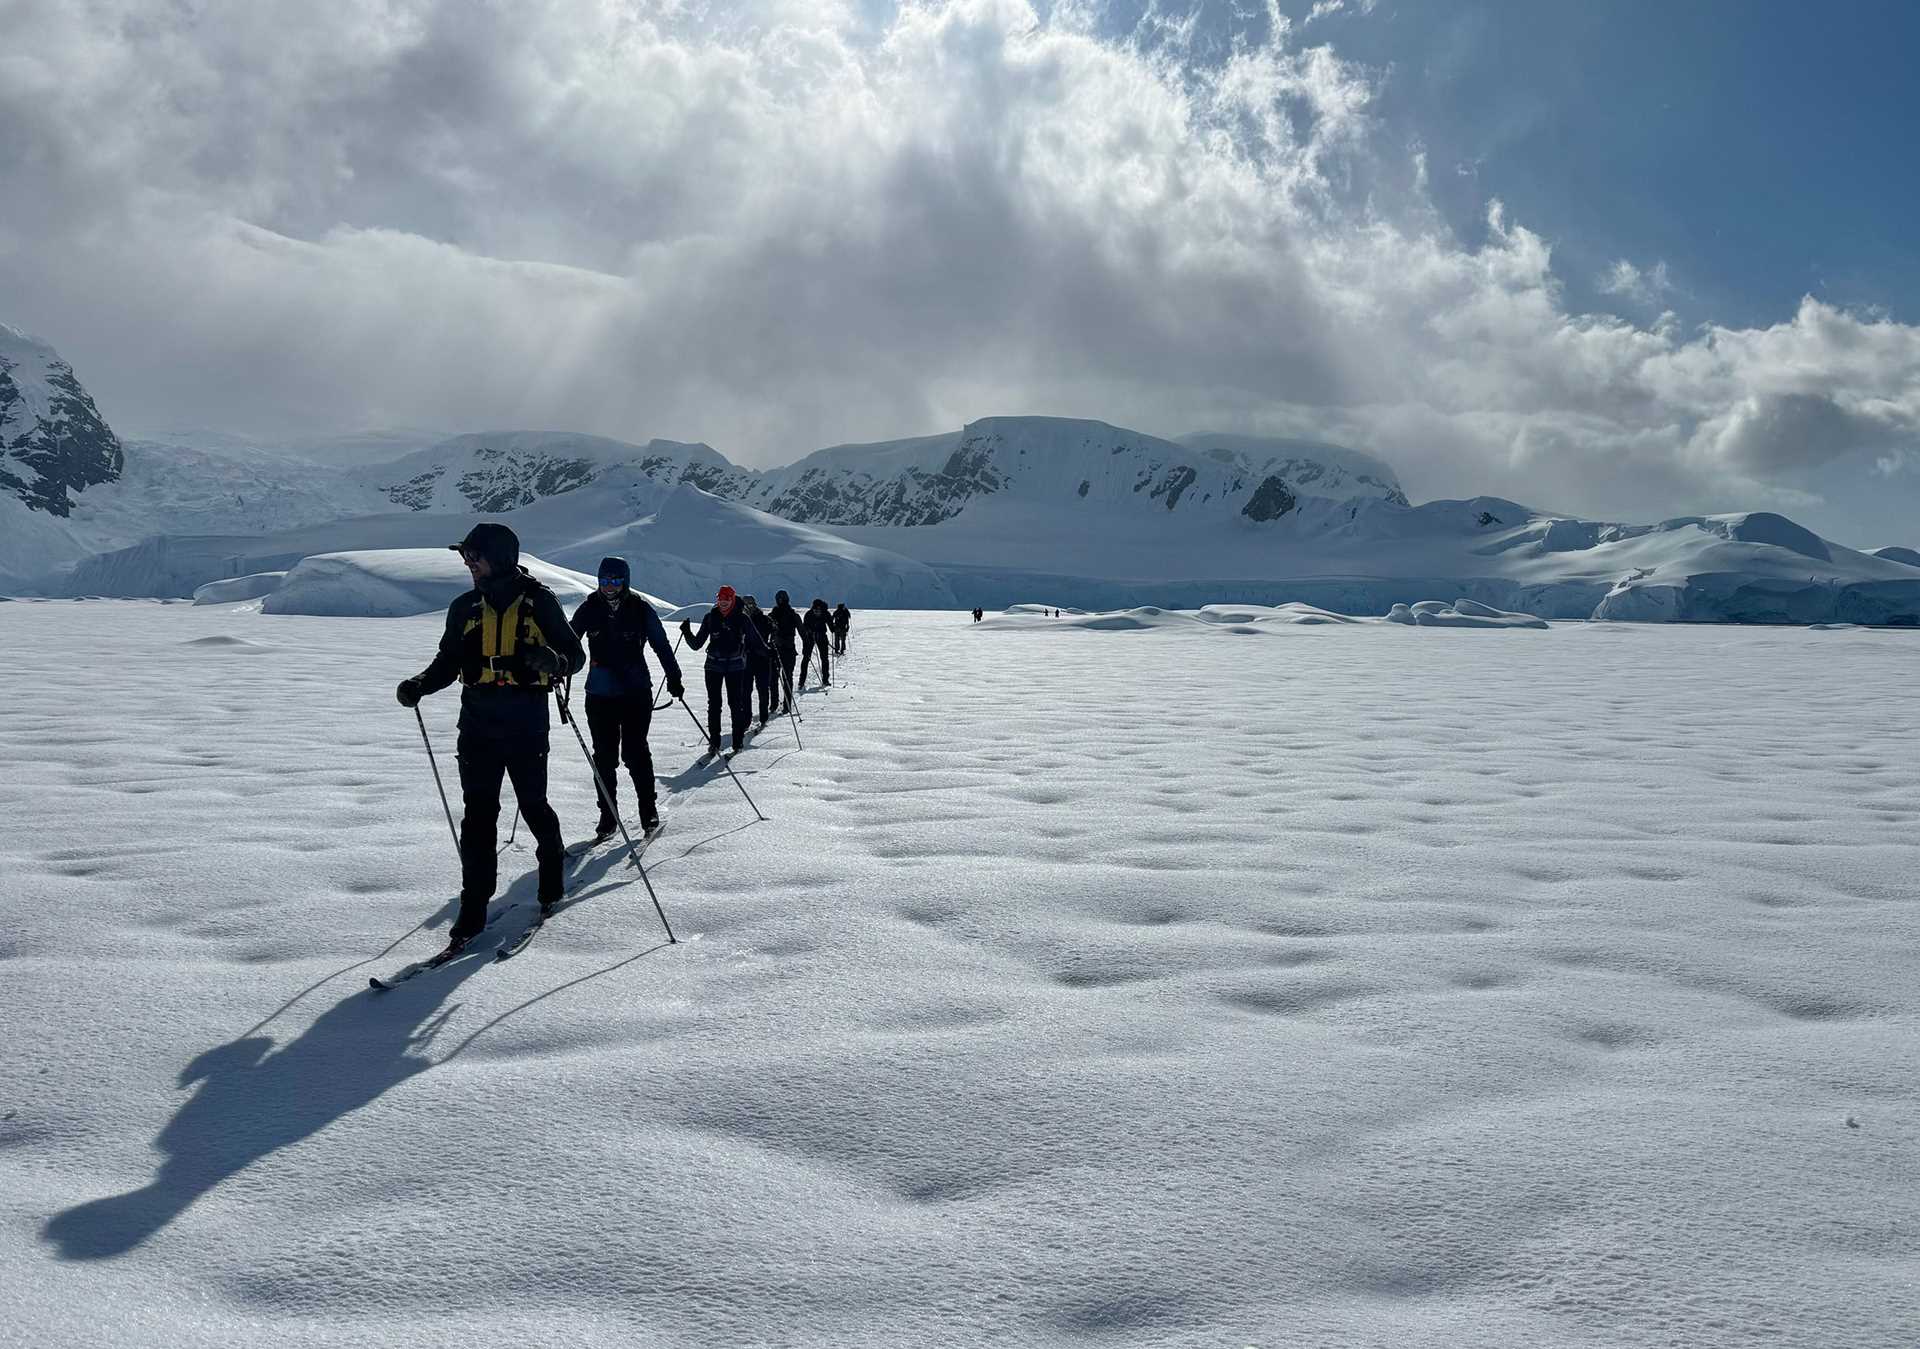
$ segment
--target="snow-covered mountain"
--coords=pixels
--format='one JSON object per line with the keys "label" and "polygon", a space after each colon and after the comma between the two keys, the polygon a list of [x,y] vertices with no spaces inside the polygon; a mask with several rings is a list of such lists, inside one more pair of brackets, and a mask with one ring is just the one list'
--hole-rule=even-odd
{"label": "snow-covered mountain", "polygon": [[923,527],[1010,504],[1038,505],[1065,515],[1158,513],[1273,520],[1293,512],[1302,498],[1406,500],[1390,467],[1362,452],[1307,442],[1198,433],[1173,442],[1096,421],[1043,417],[984,418],[948,435],[823,449],[786,468],[765,473],[747,490],[747,501],[786,518],[824,525]]}
{"label": "snow-covered mountain", "polygon": [[[1302,601],[1359,614],[1441,595],[1555,617],[1920,624],[1920,553],[1899,546],[1855,552],[1772,514],[1689,517],[1650,525],[1576,520],[1494,497],[1411,505],[1390,467],[1367,453],[1322,443],[1207,433],[1164,439],[1095,421],[1041,417],[988,417],[941,435],[827,448],[765,473],[738,467],[708,445],[653,439],[644,445],[574,433],[515,431],[461,435],[389,461],[340,469],[292,456],[116,439],[69,368],[46,344],[0,326],[0,588],[67,594],[183,596],[206,584],[290,569],[311,554],[442,545],[483,515],[515,521],[532,553],[588,571],[603,552],[625,552],[659,592],[698,599],[720,583],[817,591],[861,605],[1001,606],[1033,598],[1090,608]],[[406,443],[404,433],[375,433],[367,445]]]}
{"label": "snow-covered mountain", "polygon": [[[832,532],[787,521],[685,485],[665,485],[628,466],[605,471],[588,486],[485,517],[507,522],[520,537],[523,553],[590,575],[604,554],[627,556],[637,588],[683,601],[711,596],[722,583],[747,591],[787,588],[798,598],[820,595],[861,607],[951,608],[959,601],[933,569],[898,554],[849,541]],[[156,597],[189,595],[212,582],[290,571],[308,556],[377,550],[442,548],[463,536],[484,513],[414,511],[366,516],[256,535],[226,534],[162,536],[88,559],[66,579],[66,593]],[[240,588],[254,596],[272,593],[270,577]]]}
{"label": "snow-covered mountain", "polygon": [[1490,497],[1409,504],[1387,478],[1373,473],[1370,493],[1338,500],[1281,484],[1291,504],[1277,515],[1243,509],[1232,515],[1113,509],[1080,513],[1010,496],[990,499],[929,527],[844,527],[847,537],[924,560],[944,577],[965,605],[1000,606],[1035,597],[1097,610],[1145,604],[1191,608],[1229,596],[1248,603],[1306,602],[1351,613],[1373,614],[1432,595],[1462,596],[1494,607],[1561,618],[1605,617],[1695,621],[1920,623],[1920,575],[1904,562],[1845,548],[1770,512],[1676,519],[1651,525],[1584,521]]}
{"label": "snow-covered mountain", "polygon": [[71,367],[49,344],[0,322],[0,490],[33,510],[64,518],[71,512],[74,492],[118,478],[123,466],[123,449]]}
{"label": "snow-covered mountain", "polygon": [[626,468],[667,485],[686,483],[728,497],[743,497],[756,474],[736,467],[709,446],[654,439],[644,446],[579,433],[519,431],[482,433],[455,437],[401,459],[363,470],[361,480],[378,491],[393,507],[417,511],[475,511],[498,514],[583,487],[614,468]]}

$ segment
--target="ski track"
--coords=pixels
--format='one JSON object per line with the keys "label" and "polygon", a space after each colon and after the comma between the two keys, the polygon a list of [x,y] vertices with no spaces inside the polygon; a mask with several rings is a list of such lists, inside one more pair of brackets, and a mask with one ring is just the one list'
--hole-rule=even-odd
{"label": "ski track", "polygon": [[[1920,750],[1912,723],[1913,635],[1568,624],[1543,632],[1352,626],[1092,631],[1040,617],[864,612],[833,693],[807,692],[800,753],[785,719],[758,733],[735,766],[772,822],[758,825],[724,772],[689,774],[697,732],[675,708],[654,718],[657,771],[680,785],[647,863],[682,945],[670,947],[620,848],[574,862],[573,903],[512,962],[490,956],[532,917],[532,840],[520,825],[479,953],[381,994],[366,979],[432,953],[452,916],[456,861],[416,728],[391,687],[427,662],[440,621],[268,617],[244,609],[97,602],[7,606],[17,677],[0,710],[0,1265],[9,1343],[317,1344],[1124,1343],[1909,1346],[1920,1323],[1916,937]],[[592,825],[592,789],[571,732],[554,725],[553,800],[571,839]],[[422,704],[457,814],[453,689]]]}

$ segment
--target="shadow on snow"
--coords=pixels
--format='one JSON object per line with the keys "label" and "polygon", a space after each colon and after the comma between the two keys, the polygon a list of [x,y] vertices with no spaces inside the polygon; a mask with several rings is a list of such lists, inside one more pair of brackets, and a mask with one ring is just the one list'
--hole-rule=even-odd
{"label": "shadow on snow", "polygon": [[[159,1133],[154,1143],[164,1158],[151,1182],[140,1189],[78,1205],[48,1219],[42,1234],[65,1260],[114,1258],[137,1247],[226,1180],[283,1148],[299,1143],[437,1063],[425,1053],[459,1006],[444,1005],[466,980],[490,965],[499,941],[482,940],[460,959],[387,992],[361,988],[322,1014],[297,1038],[281,1046],[260,1031],[273,1016],[234,1040],[201,1053],[178,1076],[180,1089],[198,1088]],[[537,877],[528,872],[495,903],[495,915],[517,906],[531,919]],[[599,881],[625,854],[597,857],[573,874],[576,887]],[[577,904],[615,887],[610,884],[580,895]],[[510,923],[498,938],[506,941],[520,929]],[[331,978],[369,964],[369,959],[344,968]]]}

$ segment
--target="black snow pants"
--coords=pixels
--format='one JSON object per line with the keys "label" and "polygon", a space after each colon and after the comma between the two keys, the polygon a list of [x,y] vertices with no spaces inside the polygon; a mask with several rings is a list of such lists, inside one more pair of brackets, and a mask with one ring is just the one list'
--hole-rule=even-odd
{"label": "black snow pants", "polygon": [[798,657],[794,647],[790,643],[777,648],[777,655],[779,663],[780,697],[776,713],[783,713],[791,708],[793,699],[795,672]]}
{"label": "black snow pants", "polygon": [[563,893],[564,848],[557,816],[547,801],[547,739],[495,740],[462,734],[458,741],[457,753],[464,812],[460,832],[462,868],[461,910],[449,935],[453,940],[474,936],[485,926],[488,906],[497,885],[497,827],[503,778],[510,779],[523,817],[536,843],[539,899],[557,901]]}
{"label": "black snow pants", "polygon": [[742,748],[751,714],[751,673],[746,669],[723,671],[709,667],[704,671],[708,696],[708,729],[710,746],[719,744],[721,695],[723,687],[731,716],[732,745],[736,750]]}
{"label": "black snow pants", "polygon": [[802,654],[799,668],[800,684],[804,686],[807,671],[814,652],[818,651],[822,684],[830,684],[829,653],[828,643],[824,640],[817,642],[810,636],[803,636]]}
{"label": "black snow pants", "polygon": [[777,659],[770,657],[752,663],[751,669],[753,684],[756,692],[759,721],[764,725],[771,715],[771,709],[778,699],[775,691],[778,674]]}
{"label": "black snow pants", "polygon": [[585,704],[594,764],[607,791],[608,802],[602,804],[602,817],[607,817],[607,805],[613,805],[617,817],[618,780],[617,769],[622,762],[627,766],[643,817],[654,813],[656,806],[656,784],[648,739],[652,710],[651,692],[610,695],[586,695]]}

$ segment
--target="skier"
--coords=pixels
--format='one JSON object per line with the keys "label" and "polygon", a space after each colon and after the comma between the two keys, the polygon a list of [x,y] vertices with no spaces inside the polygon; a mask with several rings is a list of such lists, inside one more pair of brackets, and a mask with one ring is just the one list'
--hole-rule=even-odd
{"label": "skier", "polygon": [[585,656],[554,593],[519,565],[519,541],[509,526],[483,521],[452,547],[464,559],[475,587],[451,602],[436,656],[424,671],[399,683],[395,697],[406,708],[458,680],[462,686],[457,752],[464,813],[460,833],[462,880],[459,912],[442,959],[455,955],[485,926],[488,906],[497,884],[496,834],[503,775],[508,778],[536,843],[539,901],[543,915],[561,900],[563,889],[563,845],[558,819],[547,801],[548,695],[555,682],[582,667]]}
{"label": "skier", "polygon": [[983,610],[979,607],[975,607],[972,611],[973,621],[977,623],[983,620]]}
{"label": "skier", "polygon": [[792,710],[795,667],[797,662],[796,643],[802,624],[801,616],[792,608],[788,593],[785,589],[777,591],[775,605],[769,614],[776,637],[775,652],[778,657],[781,669],[782,701],[774,710],[777,716]]}
{"label": "skier", "polygon": [[697,650],[713,643],[706,659],[705,676],[708,698],[709,757],[720,755],[720,707],[723,688],[731,716],[732,748],[737,751],[743,748],[750,711],[750,652],[763,645],[758,630],[738,603],[735,590],[727,584],[719,588],[715,604],[704,616],[697,634],[686,619],[681,622],[682,633],[691,648]]}
{"label": "skier", "polygon": [[815,597],[801,623],[803,645],[799,668],[799,685],[803,687],[813,652],[818,648],[822,684],[830,687],[829,648],[830,642],[829,613],[824,599]]}
{"label": "skier", "polygon": [[598,569],[599,588],[579,605],[570,621],[572,631],[585,638],[590,654],[585,703],[594,763],[606,792],[595,833],[596,841],[610,837],[618,827],[617,768],[623,760],[632,779],[644,833],[659,828],[656,787],[648,737],[653,707],[653,687],[644,649],[650,644],[660,662],[669,694],[676,699],[684,696],[682,674],[654,607],[630,591],[630,567],[623,557],[606,557]]}
{"label": "skier", "polygon": [[775,683],[778,671],[778,663],[773,651],[774,625],[769,616],[758,606],[756,597],[747,594],[741,601],[749,620],[759,633],[762,644],[758,650],[749,652],[749,665],[757,698],[759,728],[764,729],[768,724],[770,707],[775,700]]}
{"label": "skier", "polygon": [[834,608],[831,617],[831,626],[834,638],[833,645],[834,654],[844,657],[846,650],[846,641],[852,615],[843,601]]}

